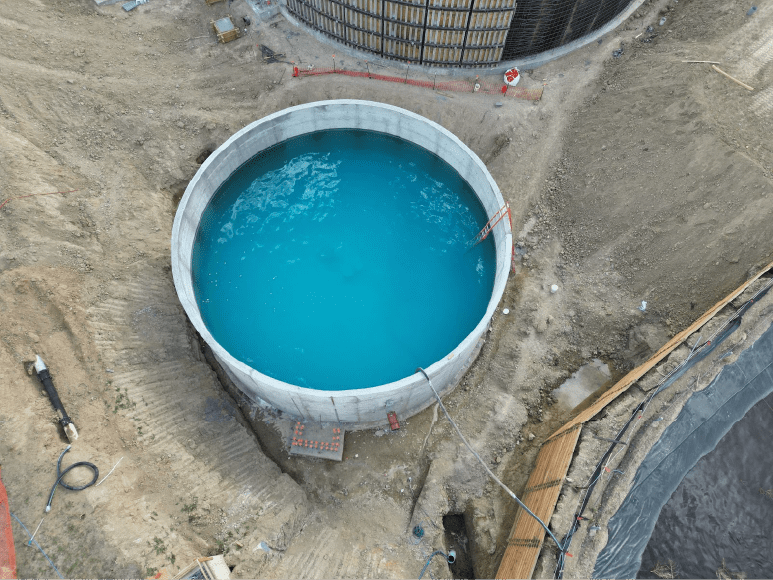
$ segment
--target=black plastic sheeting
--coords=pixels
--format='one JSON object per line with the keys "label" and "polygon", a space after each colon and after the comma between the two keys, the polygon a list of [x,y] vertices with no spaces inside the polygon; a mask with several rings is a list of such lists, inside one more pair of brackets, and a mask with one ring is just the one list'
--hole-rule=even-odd
{"label": "black plastic sheeting", "polygon": [[651,538],[644,552],[638,578],[658,578],[652,571],[670,560],[676,563],[675,576],[697,578],[713,578],[724,561],[727,576],[739,577],[740,572],[747,578],[773,578],[773,562],[770,556],[773,540],[773,472],[770,468],[770,444],[768,433],[773,417],[773,393],[755,405],[721,440],[714,450],[702,457],[681,483],[661,511]]}
{"label": "black plastic sheeting", "polygon": [[[773,325],[752,346],[744,351],[735,362],[723,368],[708,387],[690,397],[674,423],[668,427],[641,464],[634,479],[632,488],[616,514],[610,519],[608,543],[599,555],[593,576],[597,578],[633,578],[639,572],[644,551],[652,535],[661,510],[685,477],[703,456],[711,452],[736,423],[759,401],[773,392]],[[745,506],[746,513],[723,509],[722,521],[704,523],[700,530],[708,535],[723,533],[740,519],[747,517],[750,506]],[[705,561],[715,572],[724,554],[709,555],[704,553]],[[729,474],[730,478],[721,477],[718,473],[714,485],[743,479],[743,475]],[[728,498],[743,488],[728,484],[723,497]],[[705,574],[685,570],[681,573],[706,578]],[[731,506],[747,505],[734,499]],[[773,508],[773,498],[769,500],[768,515]],[[769,433],[759,433],[758,437],[769,439]],[[770,464],[758,465],[759,470],[768,469]],[[689,504],[684,517],[689,517]]]}

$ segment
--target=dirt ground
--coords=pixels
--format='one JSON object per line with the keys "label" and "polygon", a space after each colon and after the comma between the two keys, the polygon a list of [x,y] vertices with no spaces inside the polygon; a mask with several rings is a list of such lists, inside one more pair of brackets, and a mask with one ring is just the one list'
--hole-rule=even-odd
{"label": "dirt ground", "polygon": [[[202,0],[152,0],[127,14],[119,5],[98,6],[91,0],[7,0],[0,4],[0,199],[58,191],[69,193],[13,199],[0,210],[0,462],[13,513],[35,536],[63,577],[136,577],[177,570],[198,556],[224,553],[235,577],[417,577],[433,548],[469,551],[475,576],[491,577],[497,569],[516,510],[510,499],[487,480],[436,407],[403,421],[401,431],[368,430],[347,434],[342,463],[288,457],[275,417],[225,392],[177,300],[171,278],[169,243],[176,205],[203,156],[246,124],[290,105],[335,98],[383,101],[421,114],[452,131],[485,161],[513,210],[518,261],[497,315],[480,357],[447,402],[449,411],[492,469],[519,494],[542,441],[567,419],[568,410],[552,405],[551,391],[593,356],[610,363],[615,378],[639,362],[773,257],[769,227],[773,190],[773,47],[773,3],[763,0],[751,17],[748,2],[701,0],[646,2],[627,22],[598,42],[524,74],[522,84],[546,89],[538,103],[474,94],[448,93],[340,76],[292,79],[290,64],[265,64],[256,45],[265,44],[300,65],[335,66],[365,70],[365,60],[323,43],[280,16],[261,22],[243,0],[207,6]],[[49,514],[43,512],[65,441],[38,381],[24,369],[37,352],[44,358],[81,435],[62,463],[92,461],[104,476],[121,460],[105,483],[77,493],[59,488]],[[20,577],[51,576],[51,566],[13,521]],[[208,23],[227,13],[253,18],[240,40],[217,45]],[[756,89],[748,91],[702,65],[682,60],[711,60]],[[468,538],[444,532],[444,515],[462,515]],[[436,559],[428,571],[436,577],[454,573]],[[405,75],[404,69],[368,63],[385,74]],[[420,542],[410,532],[417,524],[426,531]],[[433,76],[411,68],[413,79]]]}

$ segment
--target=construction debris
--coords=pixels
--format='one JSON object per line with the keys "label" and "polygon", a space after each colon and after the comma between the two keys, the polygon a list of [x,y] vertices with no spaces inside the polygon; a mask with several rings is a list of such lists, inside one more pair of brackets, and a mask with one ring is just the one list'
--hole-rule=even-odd
{"label": "construction debris", "polygon": [[286,57],[285,54],[276,52],[270,48],[262,44],[261,43],[260,47],[263,59],[268,64],[280,62],[286,62],[279,59]]}
{"label": "construction debris", "polygon": [[[69,444],[60,455],[56,467],[56,480],[51,489],[45,511],[47,513],[51,511],[52,502],[57,488],[59,486],[72,491],[81,491],[93,485],[97,482],[99,474],[99,469],[93,463],[85,461],[80,461],[72,464],[63,470],[61,468],[62,459],[67,452],[72,448]],[[82,485],[71,485],[64,482],[63,479],[66,474],[77,467],[85,467],[92,470],[93,476],[91,481]]]}
{"label": "construction debris", "polygon": [[721,74],[734,82],[750,91],[754,91],[754,88],[746,84],[730,75],[715,65],[712,64],[712,68],[717,72]]}
{"label": "construction debris", "polygon": [[218,38],[218,42],[225,43],[235,40],[239,37],[239,31],[230,15],[211,22],[212,27]]}
{"label": "construction debris", "polygon": [[392,431],[398,430],[400,429],[400,425],[398,421],[396,413],[393,410],[386,414]]}
{"label": "construction debris", "polygon": [[[657,562],[655,567],[650,572],[661,578],[666,579],[670,579],[677,578],[677,569],[676,564],[673,560],[669,559],[666,563]],[[718,578],[723,578],[718,573]],[[724,559],[723,564],[724,566]]]}
{"label": "construction debris", "polygon": [[212,557],[197,558],[193,563],[179,572],[172,580],[230,580],[230,570],[224,559],[223,555],[217,555]]}
{"label": "construction debris", "polygon": [[144,4],[148,2],[148,0],[132,0],[128,2],[127,2],[122,5],[122,8],[127,12],[132,10],[138,6]]}

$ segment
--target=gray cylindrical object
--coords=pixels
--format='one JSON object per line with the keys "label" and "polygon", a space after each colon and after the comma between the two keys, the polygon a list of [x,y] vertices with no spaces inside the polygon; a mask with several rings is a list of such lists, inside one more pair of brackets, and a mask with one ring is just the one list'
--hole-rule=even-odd
{"label": "gray cylindrical object", "polygon": [[[260,151],[292,137],[321,130],[348,128],[383,132],[412,142],[443,158],[471,185],[490,218],[505,205],[498,187],[480,159],[454,135],[439,125],[409,111],[386,104],[353,100],[315,102],[285,109],[253,123],[236,133],[204,162],[189,184],[177,210],[172,235],[172,269],[178,296],[193,325],[207,343],[231,379],[253,400],[263,401],[293,416],[311,420],[347,423],[352,427],[365,427],[386,424],[388,411],[395,411],[399,418],[406,418],[429,406],[436,399],[423,376],[415,374],[394,382],[374,387],[339,391],[316,390],[289,384],[269,377],[233,357],[213,337],[204,323],[196,301],[191,274],[192,250],[202,213],[219,186],[239,167]],[[505,218],[492,230],[496,248],[496,270],[493,291],[484,316],[469,335],[449,354],[426,369],[438,391],[444,394],[456,385],[474,358],[504,291],[511,263],[512,237],[509,221]]]}

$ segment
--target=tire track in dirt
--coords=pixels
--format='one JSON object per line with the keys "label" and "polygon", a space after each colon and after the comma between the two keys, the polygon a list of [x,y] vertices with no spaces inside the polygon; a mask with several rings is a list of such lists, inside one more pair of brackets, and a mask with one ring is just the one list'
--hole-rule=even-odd
{"label": "tire track in dirt", "polygon": [[[171,282],[162,271],[145,268],[132,280],[114,280],[107,288],[107,298],[88,308],[87,319],[104,362],[112,369],[112,387],[116,393],[115,411],[123,414],[137,425],[137,444],[150,465],[158,464],[162,481],[167,481],[167,489],[149,489],[156,497],[172,495],[188,506],[189,520],[196,527],[204,526],[204,535],[223,541],[229,532],[241,527],[254,530],[246,539],[277,544],[294,535],[306,511],[305,494],[293,481],[261,453],[254,437],[235,417],[237,411],[220,387],[212,370],[201,360],[185,337],[189,334]],[[203,513],[195,507],[206,499],[207,503],[223,507],[219,513]]]}

